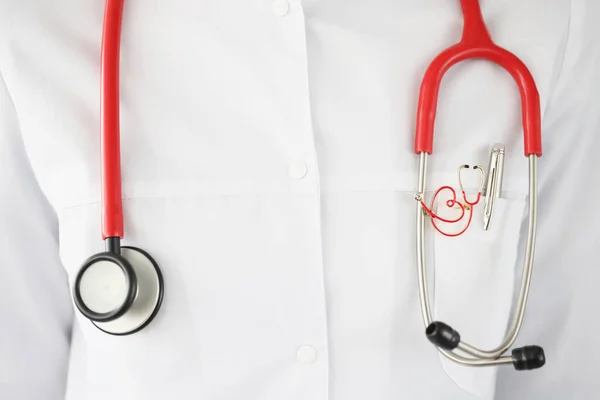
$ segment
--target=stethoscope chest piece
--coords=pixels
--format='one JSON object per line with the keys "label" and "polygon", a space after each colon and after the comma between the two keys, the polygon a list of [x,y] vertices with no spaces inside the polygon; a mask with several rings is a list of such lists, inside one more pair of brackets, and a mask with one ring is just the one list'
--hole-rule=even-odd
{"label": "stethoscope chest piece", "polygon": [[84,316],[91,320],[97,328],[107,333],[115,335],[126,335],[134,333],[142,329],[150,323],[159,310],[161,305],[164,291],[164,281],[159,267],[149,254],[138,248],[125,246],[120,248],[120,254],[109,252],[99,253],[87,259],[76,276],[73,288],[73,294],[75,305]]}

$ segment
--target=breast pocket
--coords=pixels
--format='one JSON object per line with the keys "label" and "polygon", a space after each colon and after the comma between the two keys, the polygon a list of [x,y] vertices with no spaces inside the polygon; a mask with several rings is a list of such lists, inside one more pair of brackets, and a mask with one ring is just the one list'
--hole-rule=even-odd
{"label": "breast pocket", "polygon": [[[456,237],[447,237],[435,231],[434,238],[434,320],[442,321],[450,325],[460,333],[463,341],[485,350],[490,350],[498,346],[503,340],[510,322],[512,301],[515,288],[515,275],[520,260],[517,259],[521,225],[526,213],[526,198],[522,196],[515,199],[499,198],[495,200],[492,219],[487,231],[483,228],[484,196],[473,209],[473,216],[470,227],[461,235]],[[440,354],[441,363],[448,376],[464,390],[476,395],[482,395],[491,392],[495,385],[497,367],[473,367],[461,365],[449,360]],[[470,200],[474,199],[474,195],[470,194]]]}

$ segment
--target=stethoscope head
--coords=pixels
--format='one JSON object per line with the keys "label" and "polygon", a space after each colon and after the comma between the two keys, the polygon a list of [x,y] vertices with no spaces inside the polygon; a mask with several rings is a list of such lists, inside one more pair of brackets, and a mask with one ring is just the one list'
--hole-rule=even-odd
{"label": "stethoscope head", "polygon": [[159,267],[149,254],[138,248],[126,246],[120,247],[117,239],[109,238],[107,242],[107,251],[92,256],[85,261],[76,276],[73,285],[73,296],[75,305],[82,315],[89,319],[99,329],[107,333],[115,335],[126,335],[134,333],[142,329],[150,323],[160,308],[164,291],[164,284],[162,275]]}
{"label": "stethoscope head", "polygon": [[82,314],[93,322],[106,322],[114,320],[120,317],[129,310],[137,295],[138,291],[137,277],[129,261],[120,255],[110,252],[102,252],[89,257],[83,264],[76,276],[73,288],[73,294],[75,305]]}

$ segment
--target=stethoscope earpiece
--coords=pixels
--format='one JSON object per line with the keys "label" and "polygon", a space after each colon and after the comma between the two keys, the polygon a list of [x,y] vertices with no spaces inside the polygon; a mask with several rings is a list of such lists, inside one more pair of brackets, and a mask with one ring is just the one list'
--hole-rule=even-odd
{"label": "stethoscope earpiece", "polygon": [[546,360],[544,351],[542,347],[534,345],[512,349],[512,353],[513,365],[515,369],[519,371],[536,369],[541,367],[545,365]]}
{"label": "stethoscope earpiece", "polygon": [[[427,339],[435,346],[446,351],[450,351],[460,347],[461,341],[460,334],[450,326],[440,321],[435,321],[427,326],[426,331]],[[539,346],[533,345],[513,349],[511,353],[512,354],[511,361],[515,369],[519,371],[536,369],[545,365],[545,354],[543,348]]]}
{"label": "stethoscope earpiece", "polygon": [[460,334],[445,323],[437,321],[433,321],[426,329],[426,335],[429,341],[436,346],[443,349],[448,350],[452,350],[459,346],[460,340]]}

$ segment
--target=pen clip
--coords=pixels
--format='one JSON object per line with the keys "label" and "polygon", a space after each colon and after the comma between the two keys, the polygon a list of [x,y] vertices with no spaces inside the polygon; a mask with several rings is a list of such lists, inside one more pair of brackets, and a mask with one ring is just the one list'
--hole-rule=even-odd
{"label": "pen clip", "polygon": [[484,192],[485,200],[483,219],[484,230],[488,230],[492,218],[495,199],[499,197],[501,192],[504,164],[504,160],[505,146],[501,144],[494,144],[491,149],[489,162],[487,179]]}

